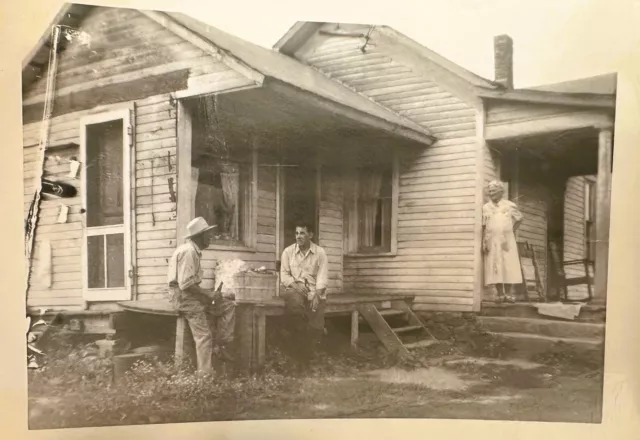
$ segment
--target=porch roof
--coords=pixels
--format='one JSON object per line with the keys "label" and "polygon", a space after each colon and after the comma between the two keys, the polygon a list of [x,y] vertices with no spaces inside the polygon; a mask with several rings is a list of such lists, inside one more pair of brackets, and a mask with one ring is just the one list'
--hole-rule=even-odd
{"label": "porch roof", "polygon": [[[395,113],[350,89],[342,84],[309,67],[273,50],[267,49],[235,37],[181,13],[172,13],[145,11],[139,11],[180,35],[194,37],[211,45],[210,53],[215,56],[219,55],[259,85],[283,91],[287,93],[295,92],[304,97],[314,104],[342,117],[348,118],[389,133],[396,138],[405,138],[423,145],[430,145],[436,140],[427,129],[409,119]],[[51,38],[51,33],[49,28],[41,38],[37,45],[25,59],[22,68],[23,90],[43,75],[47,68]],[[65,4],[54,20],[53,25],[78,27],[90,11],[97,6],[69,4]],[[64,50],[64,42],[60,46],[60,50]]]}
{"label": "porch roof", "polygon": [[[591,109],[613,109],[615,105],[615,74],[536,87],[516,89],[509,89],[498,83],[482,77],[470,71],[438,54],[419,43],[388,26],[375,26],[367,24],[373,29],[372,33],[381,33],[386,35],[402,47],[410,50],[424,60],[430,60],[469,84],[474,94],[482,99],[493,100],[565,106],[576,106]],[[275,44],[274,48],[290,57],[295,57],[295,53],[329,22],[298,22]]]}
{"label": "porch roof", "polygon": [[412,139],[426,145],[430,145],[436,140],[427,129],[409,119],[395,113],[326,76],[314,69],[275,51],[264,48],[231,35],[181,13],[157,13],[165,16],[229,54],[247,67],[264,76],[264,86],[276,89],[283,86],[291,91],[291,89],[309,97],[321,106],[329,106],[332,112],[346,116],[395,134]]}

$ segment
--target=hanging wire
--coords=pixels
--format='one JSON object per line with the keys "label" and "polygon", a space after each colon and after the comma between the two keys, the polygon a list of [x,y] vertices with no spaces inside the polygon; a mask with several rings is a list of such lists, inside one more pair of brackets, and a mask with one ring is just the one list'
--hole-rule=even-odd
{"label": "hanging wire", "polygon": [[369,30],[365,37],[365,41],[363,45],[360,49],[360,50],[363,54],[366,53],[366,48],[369,43],[370,37],[375,27],[375,25],[371,25],[373,26],[370,26]]}
{"label": "hanging wire", "polygon": [[52,42],[50,50],[43,116],[40,138],[40,167],[37,168],[37,173],[35,182],[37,187],[27,220],[25,242],[26,240],[25,252],[27,268],[26,294],[30,285],[29,281],[32,263],[32,256],[34,245],[35,230],[37,225],[42,187],[42,179],[44,172],[45,153],[49,143],[50,121],[53,110],[55,84],[58,59],[57,55],[59,43],[60,31],[60,27],[56,25],[52,27]]}

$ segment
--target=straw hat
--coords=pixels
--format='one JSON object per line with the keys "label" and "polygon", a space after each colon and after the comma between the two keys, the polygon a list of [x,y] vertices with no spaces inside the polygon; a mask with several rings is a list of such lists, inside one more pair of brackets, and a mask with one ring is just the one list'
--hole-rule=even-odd
{"label": "straw hat", "polygon": [[198,217],[189,222],[187,228],[188,234],[183,237],[186,238],[191,238],[198,235],[217,227],[217,225],[213,225],[209,226],[205,219],[202,217]]}

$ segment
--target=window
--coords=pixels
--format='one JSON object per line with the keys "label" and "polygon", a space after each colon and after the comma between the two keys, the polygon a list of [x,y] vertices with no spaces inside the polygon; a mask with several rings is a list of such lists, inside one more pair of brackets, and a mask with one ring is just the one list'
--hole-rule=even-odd
{"label": "window", "polygon": [[253,154],[242,149],[243,153],[239,152],[228,157],[215,157],[204,154],[199,156],[192,164],[192,192],[195,196],[193,211],[196,216],[201,216],[206,219],[209,224],[218,226],[211,244],[221,246],[235,246],[246,247],[251,246],[251,213],[253,161]]}
{"label": "window", "polygon": [[345,210],[347,223],[346,234],[347,252],[353,254],[376,254],[393,252],[395,245],[395,210],[397,206],[396,184],[397,174],[394,160],[389,160],[385,163],[370,164],[348,171],[350,181],[347,186],[347,193]]}
{"label": "window", "polygon": [[585,193],[584,197],[585,209],[585,232],[586,254],[586,259],[594,260],[596,253],[596,232],[595,228],[596,212],[596,199],[595,182],[591,179],[587,178],[585,184]]}
{"label": "window", "polygon": [[129,144],[129,110],[97,115],[83,119],[81,125],[83,176],[83,204],[85,209],[84,254],[84,281],[85,299],[93,301],[105,301],[129,299],[129,284],[127,272],[129,268]]}

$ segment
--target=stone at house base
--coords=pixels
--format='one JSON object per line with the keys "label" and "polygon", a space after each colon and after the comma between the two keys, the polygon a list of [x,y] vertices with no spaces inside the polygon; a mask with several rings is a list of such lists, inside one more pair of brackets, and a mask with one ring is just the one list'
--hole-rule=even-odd
{"label": "stone at house base", "polygon": [[476,336],[483,333],[483,329],[480,327],[475,313],[459,312],[443,312],[417,311],[416,313],[420,318],[429,332],[436,340],[441,341],[464,343],[470,341]]}
{"label": "stone at house base", "polygon": [[524,359],[530,359],[536,355],[558,351],[570,351],[600,359],[601,359],[604,353],[604,346],[603,342],[597,339],[589,338],[561,338],[525,333],[515,333],[505,332],[499,333],[493,332],[489,332],[490,335],[510,345],[512,349],[511,356]]}
{"label": "stone at house base", "polygon": [[[483,301],[480,315],[485,316],[525,318],[534,318],[551,320],[555,320],[563,322],[568,322],[563,319],[544,316],[539,313],[534,303],[527,303],[525,302],[512,304],[506,303],[499,303]],[[578,317],[570,322],[603,323],[606,321],[606,306],[595,304],[584,304],[581,308]]]}
{"label": "stone at house base", "polygon": [[488,316],[480,316],[478,320],[482,328],[488,332],[501,333],[522,333],[561,338],[581,338],[602,340],[604,337],[605,325],[601,323],[577,322],[570,322],[558,320],[529,318],[500,317]]}

